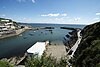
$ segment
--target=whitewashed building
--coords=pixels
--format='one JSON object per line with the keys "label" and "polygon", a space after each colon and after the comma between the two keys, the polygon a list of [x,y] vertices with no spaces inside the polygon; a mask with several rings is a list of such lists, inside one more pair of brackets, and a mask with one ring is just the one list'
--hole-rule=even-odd
{"label": "whitewashed building", "polygon": [[16,29],[16,25],[15,27],[14,24],[12,20],[11,21],[8,19],[4,19],[0,21],[0,37],[2,34],[6,34],[9,33],[14,30]]}

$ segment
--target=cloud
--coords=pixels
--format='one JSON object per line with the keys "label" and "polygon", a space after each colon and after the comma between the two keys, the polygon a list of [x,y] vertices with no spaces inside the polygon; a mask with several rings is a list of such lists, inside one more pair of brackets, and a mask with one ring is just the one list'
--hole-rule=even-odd
{"label": "cloud", "polygon": [[63,16],[62,18],[55,18],[56,21],[63,21],[64,20]]}
{"label": "cloud", "polygon": [[50,13],[48,14],[43,14],[40,16],[48,17],[46,16],[50,17],[54,17],[63,16],[67,16],[67,14],[66,13],[62,14],[58,13],[53,14],[55,13]]}
{"label": "cloud", "polygon": [[6,14],[1,14],[0,17],[6,17]]}
{"label": "cloud", "polygon": [[32,22],[32,19],[28,18],[23,18],[23,21],[26,22]]}
{"label": "cloud", "polygon": [[56,17],[60,15],[59,13],[55,14],[52,13],[48,14],[40,15],[46,17],[47,16],[52,17]]}
{"label": "cloud", "polygon": [[74,21],[78,21],[82,18],[76,17],[78,18],[74,18]]}
{"label": "cloud", "polygon": [[67,16],[66,12],[65,14],[61,14],[61,16]]}
{"label": "cloud", "polygon": [[92,22],[96,22],[100,21],[100,18],[96,17],[97,18],[93,18]]}
{"label": "cloud", "polygon": [[24,2],[26,2],[26,0],[17,0],[19,3]]}
{"label": "cloud", "polygon": [[35,3],[35,0],[32,0],[33,3]]}
{"label": "cloud", "polygon": [[31,1],[33,3],[35,3],[35,0],[17,0],[18,3],[19,1],[19,3]]}
{"label": "cloud", "polygon": [[96,17],[98,18],[94,18],[94,20],[99,20],[100,18]]}
{"label": "cloud", "polygon": [[96,13],[96,15],[100,15],[100,13]]}

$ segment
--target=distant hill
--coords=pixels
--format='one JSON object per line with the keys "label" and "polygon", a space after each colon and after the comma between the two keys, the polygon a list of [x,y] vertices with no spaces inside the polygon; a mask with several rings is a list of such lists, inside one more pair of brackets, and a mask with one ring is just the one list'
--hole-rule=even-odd
{"label": "distant hill", "polygon": [[1,18],[0,17],[0,21],[3,20],[8,20],[13,21],[11,19]]}
{"label": "distant hill", "polygon": [[83,29],[81,33],[82,33],[82,39],[81,43],[80,43],[78,48],[76,52],[75,53],[75,58],[71,60],[73,61],[71,61],[74,67],[100,67],[100,22],[97,22],[97,23],[90,25],[87,26]]}

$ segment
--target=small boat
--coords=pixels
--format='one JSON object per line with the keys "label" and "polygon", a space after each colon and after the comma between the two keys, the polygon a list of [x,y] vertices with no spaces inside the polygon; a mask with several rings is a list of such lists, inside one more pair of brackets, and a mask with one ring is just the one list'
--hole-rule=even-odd
{"label": "small boat", "polygon": [[34,34],[33,33],[29,33],[29,35],[33,36]]}
{"label": "small boat", "polygon": [[34,32],[36,32],[35,30]]}
{"label": "small boat", "polygon": [[24,37],[25,40],[27,37]]}
{"label": "small boat", "polygon": [[18,35],[21,36],[22,36],[22,34]]}

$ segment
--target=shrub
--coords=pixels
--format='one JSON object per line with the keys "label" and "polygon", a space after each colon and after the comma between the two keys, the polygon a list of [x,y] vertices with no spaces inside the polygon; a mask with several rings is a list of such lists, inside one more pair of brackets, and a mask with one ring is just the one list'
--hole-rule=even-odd
{"label": "shrub", "polygon": [[46,56],[39,57],[38,55],[34,55],[29,57],[28,56],[26,63],[25,61],[25,66],[28,67],[66,67],[66,59],[65,58],[61,58],[61,60],[59,62],[55,59],[57,58],[51,57],[51,55],[46,57]]}
{"label": "shrub", "polygon": [[12,65],[8,63],[10,62],[0,60],[0,67],[15,67]]}

